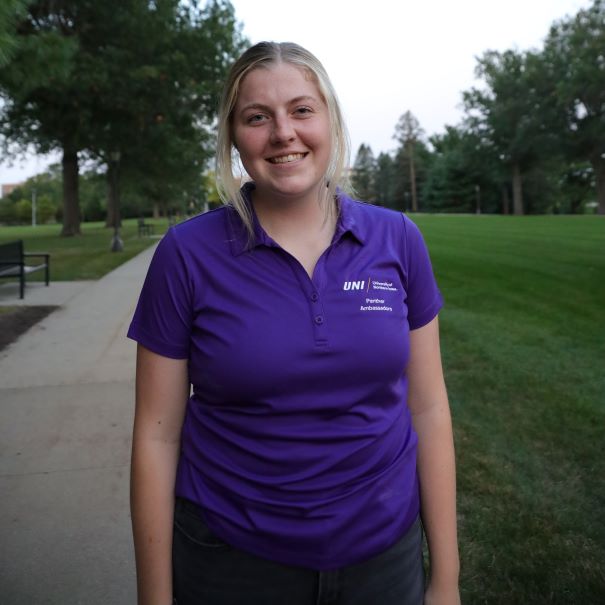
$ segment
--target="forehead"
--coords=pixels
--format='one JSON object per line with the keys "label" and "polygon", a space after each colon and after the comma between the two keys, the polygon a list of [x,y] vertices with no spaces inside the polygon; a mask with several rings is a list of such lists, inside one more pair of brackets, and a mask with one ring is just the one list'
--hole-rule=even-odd
{"label": "forehead", "polygon": [[236,108],[252,103],[270,104],[284,102],[302,96],[310,96],[321,102],[325,102],[317,84],[316,78],[308,69],[287,63],[281,62],[258,67],[252,70],[245,75],[240,84],[236,102]]}

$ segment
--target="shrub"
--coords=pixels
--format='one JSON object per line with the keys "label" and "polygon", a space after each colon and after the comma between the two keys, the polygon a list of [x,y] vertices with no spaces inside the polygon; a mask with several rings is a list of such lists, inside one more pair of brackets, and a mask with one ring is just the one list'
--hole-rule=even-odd
{"label": "shrub", "polygon": [[31,223],[32,217],[32,204],[30,200],[26,199],[22,199],[15,203],[15,212],[18,223],[24,223],[26,224]]}
{"label": "shrub", "polygon": [[9,198],[0,199],[0,223],[9,225],[17,222],[17,218],[15,210],[15,205],[13,201]]}
{"label": "shrub", "polygon": [[43,195],[38,198],[36,208],[36,219],[39,224],[44,224],[48,222],[51,218],[54,218],[56,211],[56,207],[49,195]]}

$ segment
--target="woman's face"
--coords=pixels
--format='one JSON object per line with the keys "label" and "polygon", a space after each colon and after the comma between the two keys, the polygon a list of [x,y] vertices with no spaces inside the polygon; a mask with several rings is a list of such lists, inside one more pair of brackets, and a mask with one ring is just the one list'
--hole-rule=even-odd
{"label": "woman's face", "polygon": [[303,69],[287,63],[277,63],[266,67],[255,69],[246,75],[241,83],[232,119],[233,137],[245,169],[256,184],[255,200],[281,200],[300,201],[317,200],[329,164],[331,152],[331,134],[328,108],[313,78]]}

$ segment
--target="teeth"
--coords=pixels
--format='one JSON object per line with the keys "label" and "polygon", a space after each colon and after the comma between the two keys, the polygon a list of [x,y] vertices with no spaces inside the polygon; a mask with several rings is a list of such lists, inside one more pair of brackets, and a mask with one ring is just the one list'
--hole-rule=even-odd
{"label": "teeth", "polygon": [[305,156],[301,153],[296,153],[298,154],[290,154],[286,156],[276,157],[269,159],[273,163],[286,163],[301,159]]}

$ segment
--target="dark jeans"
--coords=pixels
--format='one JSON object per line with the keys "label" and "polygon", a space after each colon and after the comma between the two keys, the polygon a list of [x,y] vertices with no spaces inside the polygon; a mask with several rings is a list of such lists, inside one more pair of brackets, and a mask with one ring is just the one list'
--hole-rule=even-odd
{"label": "dark jeans", "polygon": [[424,572],[422,564],[422,530],[418,519],[411,528],[393,547],[369,560],[333,571],[318,571],[276,563],[253,555],[232,547],[217,538],[205,525],[195,504],[178,499],[175,510],[173,553],[173,579],[175,602],[179,605],[422,605],[424,593]]}

